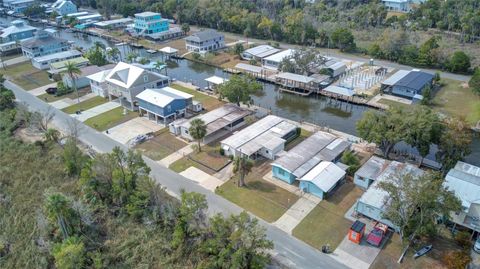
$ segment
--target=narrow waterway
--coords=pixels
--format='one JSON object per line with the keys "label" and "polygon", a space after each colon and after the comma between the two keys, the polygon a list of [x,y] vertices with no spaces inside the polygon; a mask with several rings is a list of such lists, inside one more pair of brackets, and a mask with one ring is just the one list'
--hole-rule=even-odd
{"label": "narrow waterway", "polygon": [[[340,101],[333,100],[322,96],[303,97],[301,96],[279,92],[276,85],[268,83],[263,83],[263,91],[253,97],[254,104],[258,106],[270,109],[273,114],[290,119],[298,121],[304,121],[324,126],[350,134],[356,135],[355,124],[369,108]],[[205,79],[213,75],[225,78],[227,78],[231,75],[218,68],[200,63],[193,62],[188,60],[176,60],[169,61],[167,71],[168,75],[174,79],[189,82],[200,87],[207,87]],[[68,32],[59,28],[58,36],[65,39],[73,41],[75,46],[81,47],[87,49],[93,46],[96,41],[100,42],[106,46],[112,47],[116,45],[103,38],[88,35]],[[162,59],[158,53],[153,55],[148,53],[143,49],[134,49],[127,45],[123,45],[118,47],[122,55],[123,60],[130,51],[135,51],[139,56],[146,57],[153,61]],[[480,165],[480,139],[477,135],[472,144],[472,153],[466,160],[473,164]],[[6,17],[0,17],[0,23],[7,24],[16,18]],[[434,158],[434,148],[428,158]],[[38,25],[32,24],[33,26],[42,27],[43,25]]]}

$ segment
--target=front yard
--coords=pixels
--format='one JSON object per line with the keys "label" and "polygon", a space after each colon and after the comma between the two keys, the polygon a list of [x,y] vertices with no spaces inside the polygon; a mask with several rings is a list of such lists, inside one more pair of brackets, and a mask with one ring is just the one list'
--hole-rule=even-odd
{"label": "front yard", "polygon": [[210,168],[215,171],[220,171],[224,167],[232,161],[229,158],[220,154],[220,142],[217,142],[201,146],[201,153],[196,150],[188,156],[194,161],[202,164]]}
{"label": "front yard", "polygon": [[292,233],[296,237],[316,248],[320,250],[323,245],[329,244],[332,250],[333,251],[341,242],[347,234],[352,222],[344,218],[345,213],[350,209],[363,192],[351,182],[347,182],[334,191],[332,196],[320,202],[295,228]]}
{"label": "front yard", "polygon": [[125,122],[134,118],[138,116],[138,112],[127,110],[127,114],[124,115],[124,107],[118,107],[116,108],[88,119],[84,123],[87,125],[100,131],[104,131],[117,125]]}
{"label": "front yard", "polygon": [[216,193],[268,222],[273,222],[280,218],[288,209],[292,205],[298,200],[298,196],[264,180],[262,178],[271,168],[270,163],[266,161],[263,161],[256,165],[251,173],[245,178],[246,186],[242,187],[238,187],[237,184],[238,177],[236,175],[217,189]]}
{"label": "front yard", "polygon": [[[53,102],[67,98],[74,100],[78,99],[77,98],[77,93],[74,91],[71,92],[67,94],[57,96],[53,94],[44,93],[44,94],[37,96],[37,98],[49,103]],[[91,92],[91,91],[90,87],[84,87],[86,88],[79,89],[78,92],[78,97],[81,97]]]}
{"label": "front yard", "polygon": [[81,109],[82,110],[87,110],[105,103],[108,102],[108,99],[99,96],[95,96],[95,97],[89,99],[68,107],[62,109],[62,111],[68,114],[72,114]]}
{"label": "front yard", "polygon": [[147,141],[136,146],[135,145],[135,149],[139,150],[143,154],[152,159],[157,161],[162,159],[173,153],[179,149],[188,145],[170,133],[168,128],[164,128],[154,134],[154,137]]}
{"label": "front yard", "polygon": [[210,96],[192,89],[181,86],[177,84],[172,84],[171,87],[178,90],[185,92],[194,96],[193,99],[197,101],[202,103],[203,107],[208,111],[212,110],[221,106],[225,103],[212,96]]}
{"label": "front yard", "polygon": [[30,90],[52,83],[48,76],[47,72],[43,70],[39,70],[33,67],[29,61],[22,63],[6,67],[6,70],[1,69],[1,73],[8,77],[12,82],[26,90]]}

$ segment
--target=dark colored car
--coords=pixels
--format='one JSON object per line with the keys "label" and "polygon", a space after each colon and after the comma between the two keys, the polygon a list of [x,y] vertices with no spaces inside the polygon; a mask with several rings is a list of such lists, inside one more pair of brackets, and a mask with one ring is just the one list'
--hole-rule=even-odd
{"label": "dark colored car", "polygon": [[57,90],[57,88],[55,87],[50,87],[45,90],[47,94],[52,94],[50,95],[56,94]]}
{"label": "dark colored car", "polygon": [[374,246],[378,247],[380,246],[383,239],[384,238],[388,228],[389,227],[381,223],[377,223],[373,229],[368,235],[367,240],[368,243]]}

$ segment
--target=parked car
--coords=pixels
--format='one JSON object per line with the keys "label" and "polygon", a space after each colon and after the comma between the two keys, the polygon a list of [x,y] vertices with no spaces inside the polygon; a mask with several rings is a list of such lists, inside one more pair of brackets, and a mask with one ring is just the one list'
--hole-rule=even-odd
{"label": "parked car", "polygon": [[52,95],[57,93],[57,89],[58,91],[57,87],[50,87],[45,90],[47,94],[48,94]]}
{"label": "parked car", "polygon": [[473,247],[474,251],[480,254],[480,235],[479,235],[476,240]]}
{"label": "parked car", "polygon": [[371,244],[372,245],[378,247],[380,246],[385,236],[388,229],[388,226],[384,224],[380,223],[377,223],[367,237],[367,243]]}

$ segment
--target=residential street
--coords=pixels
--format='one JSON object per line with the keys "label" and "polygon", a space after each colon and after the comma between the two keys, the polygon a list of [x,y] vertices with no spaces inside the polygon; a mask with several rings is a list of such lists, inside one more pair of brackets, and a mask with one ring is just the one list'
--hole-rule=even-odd
{"label": "residential street", "polygon": [[[363,57],[356,55],[346,53],[342,53],[335,49],[318,48],[318,50],[328,56],[347,59],[348,60],[368,62],[369,60],[368,56]],[[375,64],[386,67],[404,70],[411,70],[415,67],[408,66],[384,60],[375,59]],[[265,43],[269,41],[263,40],[252,38],[247,38],[243,35],[226,32],[221,32],[227,37],[244,40],[250,42],[261,43]],[[471,76],[456,74],[440,71],[441,77],[455,80],[464,81],[469,81]],[[286,49],[301,48],[306,46],[295,45],[279,42],[281,48]],[[422,68],[418,68],[426,72],[433,74],[439,70],[430,69]],[[192,31],[198,31],[199,27],[194,26],[190,26]]]}
{"label": "residential street", "polygon": [[[329,256],[324,254],[286,233],[274,226],[260,220],[260,222],[267,230],[267,234],[270,239],[274,241],[275,249],[272,255],[279,261],[290,268],[347,268]],[[196,183],[176,173],[148,158],[144,157],[147,164],[151,167],[152,177],[172,194],[179,195],[180,190],[192,191],[204,194],[208,202],[210,214],[222,213],[226,215],[231,214],[237,214],[241,212],[241,208],[205,189]],[[55,126],[63,131],[67,131],[73,118],[45,103],[29,93],[9,81],[5,81],[5,86],[14,92],[18,101],[27,104],[31,110],[43,112],[50,108],[56,112],[53,122]],[[82,126],[79,137],[81,141],[97,150],[101,152],[110,152],[116,145],[126,150],[125,146],[117,142],[105,135],[89,127],[79,123]]]}

